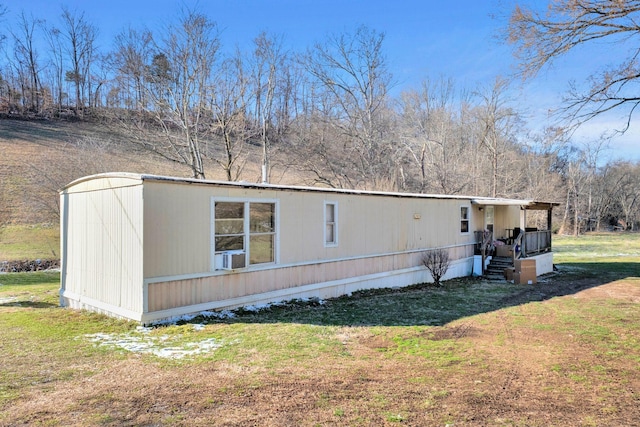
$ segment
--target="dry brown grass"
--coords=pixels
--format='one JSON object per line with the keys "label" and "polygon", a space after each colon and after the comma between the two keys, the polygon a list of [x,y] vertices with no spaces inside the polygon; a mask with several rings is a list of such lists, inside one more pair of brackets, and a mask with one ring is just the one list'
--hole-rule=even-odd
{"label": "dry brown grass", "polygon": [[[73,180],[86,175],[105,172],[132,172],[184,177],[190,176],[189,168],[161,157],[144,149],[117,126],[97,123],[54,121],[29,121],[0,118],[0,226],[7,223],[26,224],[58,223],[58,190]],[[248,182],[260,181],[259,147],[249,145],[246,150],[248,158],[241,179]],[[286,161],[279,161],[272,175],[275,182],[290,184],[303,182],[296,173],[287,168]],[[225,179],[222,169],[209,159],[206,163],[207,179]]]}
{"label": "dry brown grass", "polygon": [[[503,308],[456,319],[441,326],[307,327],[285,322],[281,324],[257,323],[242,326],[242,317],[235,324],[213,323],[206,325],[204,335],[225,336],[242,329],[246,341],[266,331],[286,331],[286,348],[295,349],[297,337],[307,346],[315,333],[334,343],[333,347],[302,356],[292,349],[289,358],[281,359],[273,348],[258,348],[251,352],[211,359],[171,363],[129,352],[119,356],[113,350],[100,354],[84,349],[67,356],[53,340],[47,340],[41,347],[25,348],[23,361],[11,360],[7,366],[34,379],[22,385],[20,395],[1,408],[0,425],[135,426],[140,425],[193,426],[308,426],[359,425],[464,426],[636,425],[640,415],[640,347],[634,327],[639,319],[640,285],[636,277],[609,282],[556,275],[534,287],[518,287],[516,305],[508,297]],[[61,309],[0,307],[0,314],[24,314],[27,310],[56,311]],[[361,301],[352,300],[350,304],[370,305],[370,298],[365,295]],[[563,296],[538,301],[539,294]],[[386,299],[399,298],[403,292],[387,294]],[[317,310],[338,310],[339,303]],[[78,315],[65,321],[71,323],[83,321]],[[48,357],[46,347],[59,347]]]}

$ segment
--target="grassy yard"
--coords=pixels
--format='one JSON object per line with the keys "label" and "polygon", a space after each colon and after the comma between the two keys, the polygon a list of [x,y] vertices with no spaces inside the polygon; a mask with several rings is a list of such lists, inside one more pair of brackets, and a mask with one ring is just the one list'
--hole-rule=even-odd
{"label": "grassy yard", "polygon": [[9,225],[4,227],[0,227],[0,261],[28,260],[43,259],[58,259],[60,256],[60,232],[58,224],[49,226]]}
{"label": "grassy yard", "polygon": [[118,425],[332,426],[407,425],[463,426],[638,425],[640,409],[640,234],[601,234],[553,240],[558,272],[542,278],[537,286],[519,286],[470,278],[448,281],[442,289],[428,286],[363,292],[330,301],[300,301],[260,310],[250,308],[232,313],[206,313],[188,321],[150,328],[90,313],[58,308],[58,273],[0,274],[0,425]]}

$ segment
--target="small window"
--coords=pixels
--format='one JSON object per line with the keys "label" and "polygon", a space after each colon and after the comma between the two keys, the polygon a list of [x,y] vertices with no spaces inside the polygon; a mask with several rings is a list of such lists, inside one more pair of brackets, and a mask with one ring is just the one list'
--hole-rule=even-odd
{"label": "small window", "polygon": [[461,207],[460,212],[460,232],[463,233],[468,233],[469,231],[469,208],[467,207]]}
{"label": "small window", "polygon": [[325,229],[324,238],[325,246],[333,246],[337,245],[337,204],[329,202],[325,202]]}

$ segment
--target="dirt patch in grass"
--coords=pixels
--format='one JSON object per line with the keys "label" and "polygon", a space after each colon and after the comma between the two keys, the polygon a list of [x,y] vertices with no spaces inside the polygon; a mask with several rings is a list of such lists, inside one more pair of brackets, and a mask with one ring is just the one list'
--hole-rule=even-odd
{"label": "dirt patch in grass", "polygon": [[640,303],[640,279],[636,278],[629,278],[610,283],[605,286],[592,287],[584,290],[576,294],[575,297],[577,298],[589,300],[600,299],[612,299],[631,302],[632,303]]}
{"label": "dirt patch in grass", "polygon": [[[333,342],[330,349],[300,354],[292,351],[290,360],[282,360],[258,348],[226,357],[170,362],[137,353],[121,354],[120,358],[84,355],[65,367],[59,363],[48,367],[41,357],[33,370],[68,370],[68,374],[53,372],[23,389],[23,394],[1,408],[0,425],[167,425],[171,426],[214,425],[228,426],[433,425],[477,426],[496,425],[531,426],[566,425],[636,425],[640,415],[640,346],[636,327],[640,320],[640,283],[636,277],[608,282],[578,275],[559,274],[544,278],[539,285],[516,288],[501,301],[502,307],[459,318],[441,325],[385,326],[314,325],[274,324],[269,317],[263,324],[250,317],[203,325],[214,335],[225,335],[238,328],[257,328],[265,334],[277,334],[290,328],[316,334]],[[311,307],[317,311],[338,309],[329,305]],[[426,288],[406,290],[412,292],[441,292]],[[397,298],[402,292],[392,291],[386,298]],[[495,285],[478,283],[488,289]],[[287,346],[296,346],[293,337]],[[366,294],[361,298],[382,297]]]}

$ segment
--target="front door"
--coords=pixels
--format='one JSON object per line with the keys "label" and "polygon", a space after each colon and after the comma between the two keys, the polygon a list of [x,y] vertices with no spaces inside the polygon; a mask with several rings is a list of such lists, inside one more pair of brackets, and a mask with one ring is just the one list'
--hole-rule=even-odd
{"label": "front door", "polygon": [[485,206],[485,229],[490,231],[493,236],[494,226],[494,206]]}

